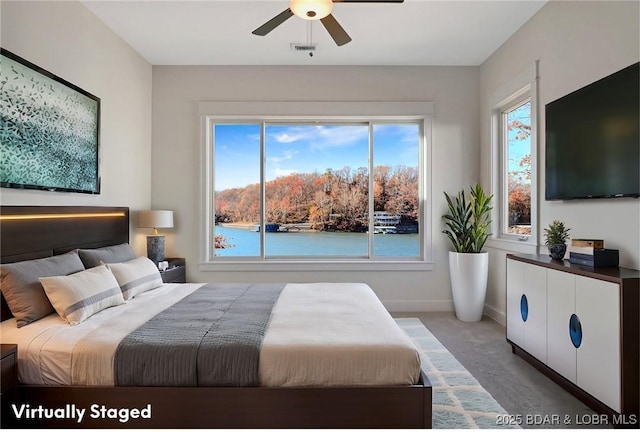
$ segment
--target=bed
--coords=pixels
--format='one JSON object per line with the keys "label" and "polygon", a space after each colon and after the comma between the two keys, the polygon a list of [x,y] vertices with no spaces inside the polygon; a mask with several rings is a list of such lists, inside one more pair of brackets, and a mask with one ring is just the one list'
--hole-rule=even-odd
{"label": "bed", "polygon": [[[337,284],[283,284],[279,287],[252,287],[242,285],[166,284],[158,288],[142,293],[123,304],[109,308],[87,319],[80,325],[70,327],[53,314],[14,331],[11,326],[15,319],[2,298],[2,343],[14,343],[24,337],[18,330],[35,335],[35,340],[18,348],[18,366],[23,383],[19,385],[19,406],[71,407],[90,411],[95,407],[138,409],[152,407],[152,418],[111,418],[107,415],[85,416],[80,424],[73,415],[66,419],[20,419],[17,427],[197,428],[431,428],[431,384],[419,369],[416,378],[407,381],[410,369],[398,371],[396,381],[372,382],[364,371],[363,358],[379,355],[367,345],[346,363],[352,367],[345,370],[344,359],[324,355],[322,349],[314,353],[316,361],[305,361],[305,374],[294,371],[291,360],[308,354],[309,344],[297,350],[288,346],[284,355],[282,347],[299,338],[325,344],[331,331],[312,332],[318,327],[315,317],[327,313],[327,308],[318,306],[331,297],[340,302],[353,303],[353,309],[346,309],[341,315],[379,303],[368,287],[357,284],[341,286]],[[47,359],[33,364],[26,363],[26,354],[32,358],[51,349],[69,342],[71,333],[78,333],[82,342],[88,328],[101,325],[113,329],[119,328],[120,315],[137,316],[146,309],[154,321],[171,309],[160,306],[163,302],[179,305],[186,300],[206,291],[219,291],[224,299],[231,291],[238,292],[245,289],[266,292],[271,289],[278,289],[260,350],[260,382],[249,381],[239,385],[197,377],[195,385],[177,376],[175,384],[138,380],[135,371],[119,371],[136,358],[123,356],[115,375],[109,368],[113,362],[94,356],[112,348],[87,349],[86,364],[105,364],[103,375],[85,371],[82,382],[81,366],[66,375],[55,371],[73,369],[56,366],[46,369]],[[26,207],[2,206],[2,263],[12,263],[65,254],[76,249],[95,249],[127,243],[129,238],[129,210],[123,207]],[[111,343],[119,346],[136,332],[126,329],[98,333],[116,337]],[[330,378],[320,369],[334,361],[334,375]],[[375,328],[381,318],[368,322],[362,318],[358,326]],[[335,321],[335,335],[349,322]],[[391,327],[387,340],[402,339]],[[345,375],[358,378],[354,382],[342,381]],[[203,361],[222,364],[203,355]],[[351,290],[355,293],[350,300],[344,295]],[[346,338],[341,343],[358,344]],[[82,364],[77,355],[73,365]],[[366,331],[357,337],[367,339]],[[74,331],[60,330],[66,325]],[[158,311],[153,311],[151,305],[158,305]],[[188,303],[183,309],[194,309]],[[199,323],[196,312],[193,323]],[[176,340],[190,337],[178,335]],[[346,335],[359,334],[350,330]],[[3,415],[3,428],[7,425]]]}

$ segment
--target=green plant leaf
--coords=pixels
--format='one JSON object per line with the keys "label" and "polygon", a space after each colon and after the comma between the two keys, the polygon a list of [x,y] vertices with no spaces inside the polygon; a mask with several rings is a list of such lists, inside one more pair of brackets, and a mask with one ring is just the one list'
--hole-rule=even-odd
{"label": "green plant leaf", "polygon": [[560,244],[564,244],[569,237],[570,228],[565,227],[564,223],[558,220],[554,220],[549,226],[549,227],[544,229],[545,233],[545,245]]}
{"label": "green plant leaf", "polygon": [[470,188],[470,199],[467,200],[464,190],[459,192],[454,198],[444,192],[448,207],[448,213],[442,216],[445,223],[446,228],[443,232],[449,238],[457,252],[464,253],[477,253],[481,252],[487,240],[490,235],[489,228],[491,221],[490,216],[492,208],[491,203],[493,195],[487,195],[479,184]]}

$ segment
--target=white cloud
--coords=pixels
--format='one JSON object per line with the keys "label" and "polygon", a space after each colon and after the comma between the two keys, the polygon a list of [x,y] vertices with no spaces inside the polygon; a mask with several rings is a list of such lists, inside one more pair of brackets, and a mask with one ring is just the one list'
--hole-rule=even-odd
{"label": "white cloud", "polygon": [[275,156],[267,158],[268,161],[277,164],[284,161],[293,159],[294,156],[300,152],[296,150],[287,150],[282,153],[282,156]]}
{"label": "white cloud", "polygon": [[272,139],[281,144],[302,143],[307,144],[311,150],[321,150],[333,147],[350,146],[368,137],[368,128],[365,126],[343,125],[305,125],[303,126],[290,126],[279,132],[274,134],[270,134],[267,139]]}
{"label": "white cloud", "polygon": [[291,135],[287,133],[280,133],[282,134],[277,134],[272,137],[274,139],[278,142],[281,143],[290,143],[295,142],[301,139],[303,139],[303,135]]}

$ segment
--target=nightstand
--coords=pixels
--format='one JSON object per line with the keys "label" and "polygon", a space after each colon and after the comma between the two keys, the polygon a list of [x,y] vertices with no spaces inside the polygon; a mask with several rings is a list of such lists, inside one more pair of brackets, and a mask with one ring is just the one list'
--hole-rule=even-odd
{"label": "nightstand", "polygon": [[17,345],[13,344],[1,344],[0,347],[1,356],[0,361],[0,406],[2,422],[0,425],[3,429],[11,426],[13,416],[10,407],[11,403],[17,402],[18,388],[17,350]]}
{"label": "nightstand", "polygon": [[183,258],[165,258],[166,261],[168,261],[169,265],[168,269],[160,272],[162,279],[164,283],[186,283],[186,260]]}

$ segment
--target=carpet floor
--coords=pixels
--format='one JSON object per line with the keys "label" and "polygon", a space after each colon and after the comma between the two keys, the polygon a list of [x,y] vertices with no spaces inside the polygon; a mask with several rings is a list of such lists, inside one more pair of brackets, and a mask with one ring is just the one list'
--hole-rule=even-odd
{"label": "carpet floor", "polygon": [[433,410],[432,419],[434,429],[492,429],[513,428],[518,426],[508,421],[509,415],[449,351],[426,328],[418,318],[396,318],[396,322],[409,335],[420,350],[421,367],[428,377],[432,386],[432,406]]}
{"label": "carpet floor", "polygon": [[[510,345],[506,342],[505,327],[486,317],[476,323],[468,323],[457,320],[452,312],[414,313],[393,313],[394,318],[407,317],[417,317],[424,325],[494,398],[508,413],[519,418],[521,428],[549,428],[553,429],[572,428],[608,428],[608,425],[594,425],[584,424],[595,412],[527,363],[521,358],[511,353]],[[556,414],[561,421],[552,424],[542,421]]]}

